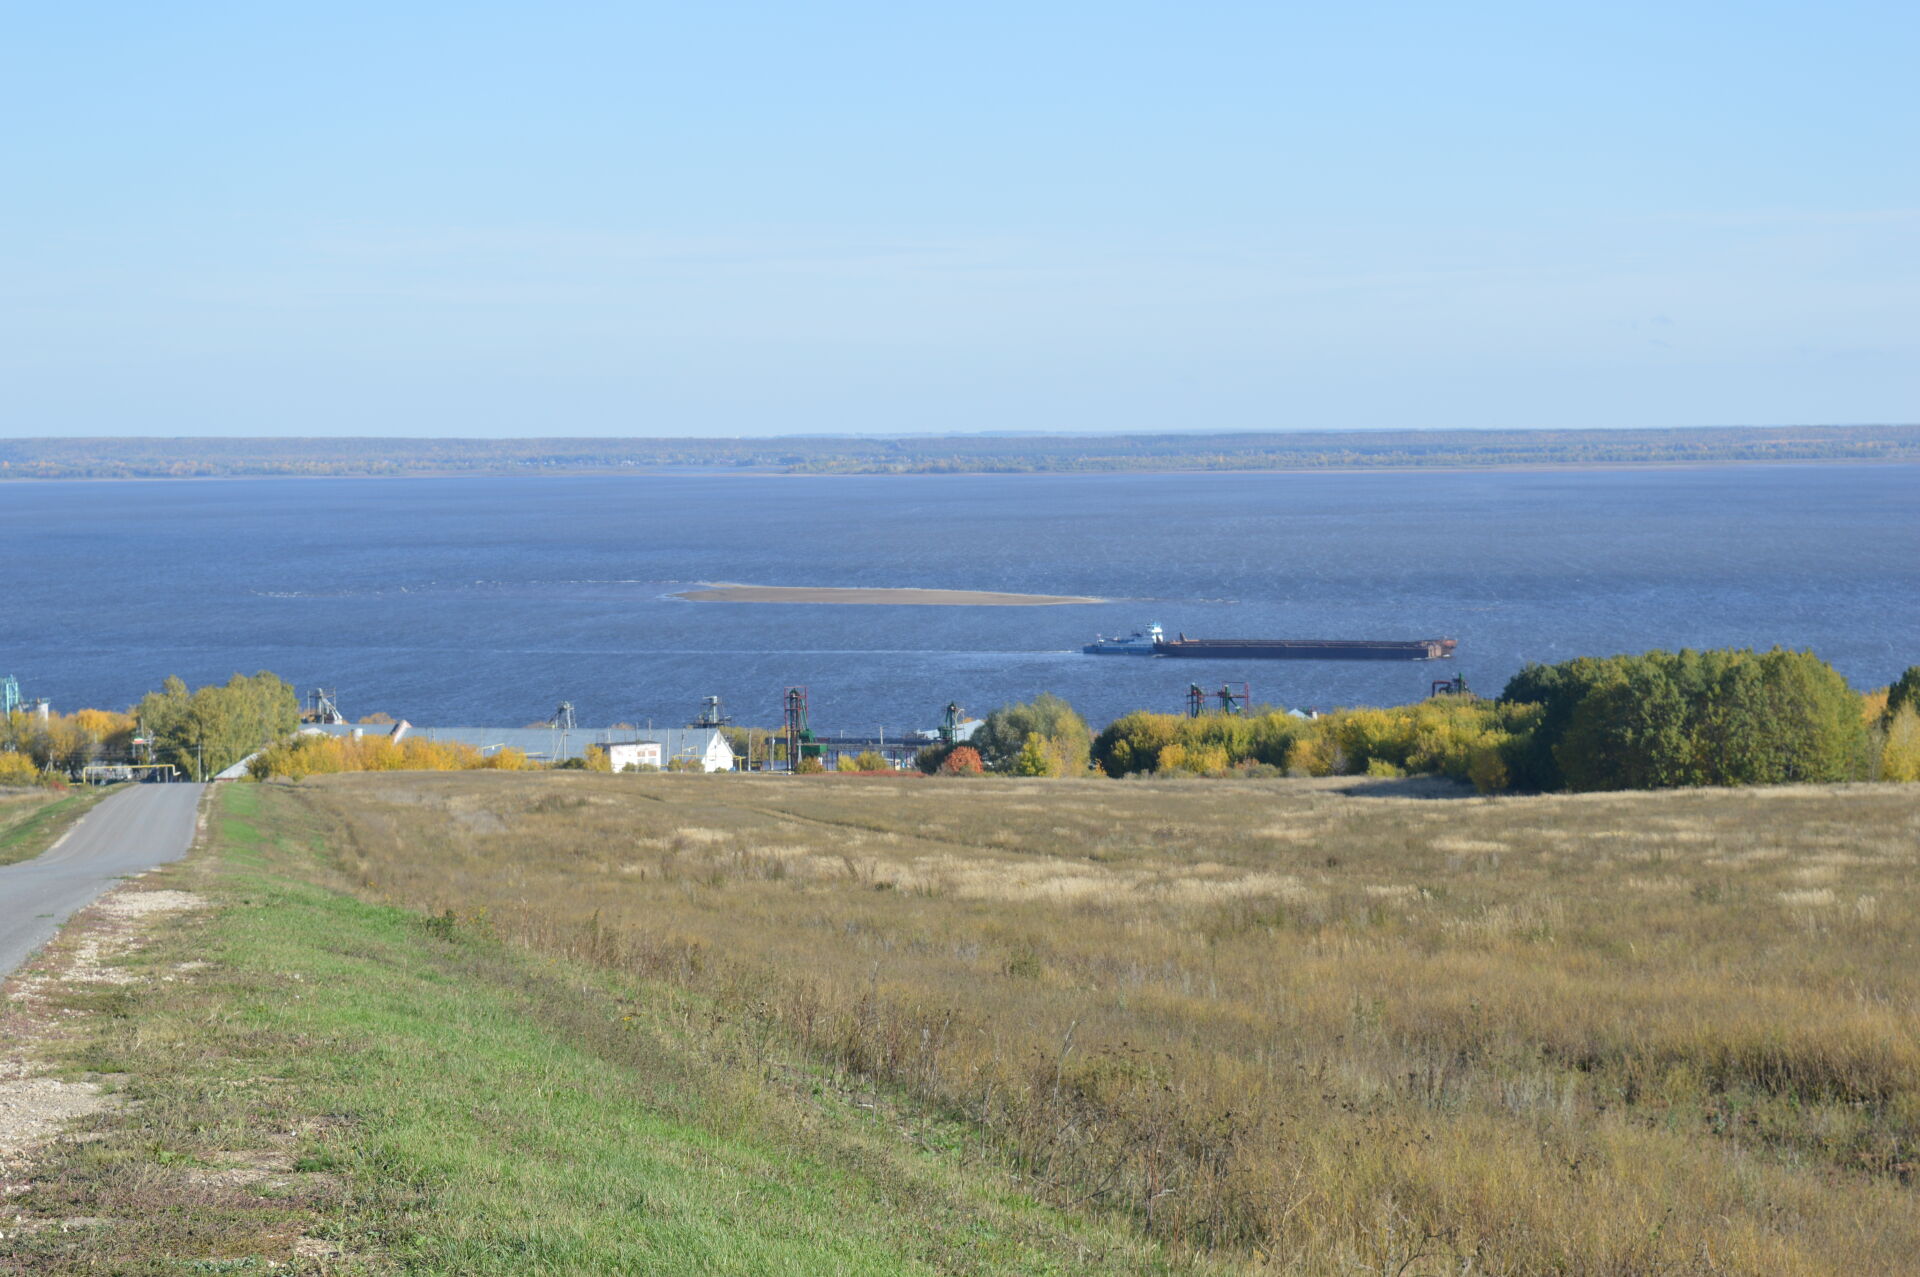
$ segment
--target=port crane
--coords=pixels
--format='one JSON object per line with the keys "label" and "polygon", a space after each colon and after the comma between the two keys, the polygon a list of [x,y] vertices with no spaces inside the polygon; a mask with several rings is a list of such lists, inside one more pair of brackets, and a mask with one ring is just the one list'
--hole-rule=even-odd
{"label": "port crane", "polygon": [[1219,706],[1218,712],[1228,716],[1243,716],[1251,702],[1249,684],[1243,682],[1239,684],[1223,684],[1217,692],[1208,693],[1197,683],[1190,684],[1187,694],[1187,716],[1197,719],[1210,711],[1209,702],[1217,701]]}

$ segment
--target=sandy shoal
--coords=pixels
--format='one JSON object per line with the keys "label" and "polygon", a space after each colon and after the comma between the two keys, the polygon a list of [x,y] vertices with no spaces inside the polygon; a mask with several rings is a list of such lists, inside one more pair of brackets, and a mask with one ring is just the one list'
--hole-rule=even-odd
{"label": "sandy shoal", "polygon": [[871,605],[994,606],[1046,606],[1101,603],[1108,600],[1092,597],[959,590],[898,588],[787,587],[716,583],[699,588],[680,592],[675,596],[694,601]]}

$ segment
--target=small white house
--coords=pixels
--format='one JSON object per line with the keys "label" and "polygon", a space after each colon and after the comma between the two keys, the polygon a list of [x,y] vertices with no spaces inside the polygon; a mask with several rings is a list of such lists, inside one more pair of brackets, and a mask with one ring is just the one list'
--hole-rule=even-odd
{"label": "small white house", "polygon": [[691,761],[707,772],[732,771],[736,764],[736,755],[722,732],[712,728],[691,728],[687,729],[661,729],[652,734],[660,740],[664,760],[661,765],[666,768],[678,761],[684,767]]}
{"label": "small white house", "polygon": [[634,741],[608,744],[606,748],[611,769],[616,772],[648,768],[659,769],[663,767],[663,756],[661,743],[654,741]]}

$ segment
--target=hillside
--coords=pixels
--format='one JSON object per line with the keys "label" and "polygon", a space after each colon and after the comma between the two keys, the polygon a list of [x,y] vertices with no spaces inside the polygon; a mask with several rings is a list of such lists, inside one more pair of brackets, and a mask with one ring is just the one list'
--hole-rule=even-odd
{"label": "hillside", "polygon": [[[367,1258],[398,1254],[402,1271],[512,1272],[516,1253],[635,1263],[632,1202],[687,1201],[688,1219],[708,1219],[708,1170],[744,1191],[733,1224],[768,1247],[804,1218],[813,1242],[778,1251],[783,1271],[833,1271],[829,1235],[878,1271],[906,1253],[927,1271],[1185,1270],[1808,1274],[1903,1270],[1919,1250],[1920,795],[1913,787],[1857,786],[1480,799],[1436,781],[1046,781],[472,773],[363,775],[225,788],[219,845],[178,873],[212,898],[205,979],[128,993],[124,1027],[94,1045],[89,1063],[173,1096],[179,1119],[157,1136],[124,1117],[106,1142],[69,1152],[59,1206],[43,1183],[21,1199],[31,1209],[102,1215],[80,1170],[113,1150],[161,1190],[168,1158],[215,1159],[255,1122],[331,1113],[302,1147],[333,1184],[310,1207]],[[663,1271],[753,1271],[716,1250],[723,1231],[650,1229],[645,1255]],[[479,1033],[539,1032],[546,1045],[473,1062],[460,1044]],[[581,1108],[559,1052],[599,1059],[601,1100]],[[595,1166],[590,1189],[567,1187],[566,1158]],[[254,1077],[246,1104],[210,1077]]]}

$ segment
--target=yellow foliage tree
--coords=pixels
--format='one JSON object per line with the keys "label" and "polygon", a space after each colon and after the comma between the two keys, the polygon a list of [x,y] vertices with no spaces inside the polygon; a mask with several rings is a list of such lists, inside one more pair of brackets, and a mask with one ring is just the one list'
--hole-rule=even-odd
{"label": "yellow foliage tree", "polygon": [[1901,706],[1888,721],[1881,744],[1880,778],[1888,781],[1909,782],[1920,781],[1920,711],[1910,704]]}
{"label": "yellow foliage tree", "polygon": [[37,784],[41,778],[40,770],[29,756],[13,750],[0,751],[0,786],[20,786]]}

